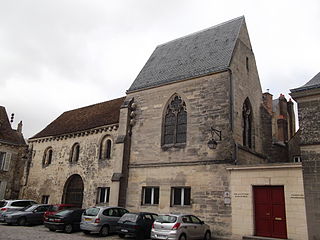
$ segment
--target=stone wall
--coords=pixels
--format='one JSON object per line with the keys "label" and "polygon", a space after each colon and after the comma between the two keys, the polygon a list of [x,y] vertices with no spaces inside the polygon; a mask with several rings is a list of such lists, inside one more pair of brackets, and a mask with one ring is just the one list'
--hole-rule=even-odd
{"label": "stone wall", "polygon": [[[27,181],[26,185],[23,189],[21,196],[23,198],[33,199],[40,202],[43,195],[49,195],[49,203],[54,204],[61,203],[65,184],[68,178],[75,174],[79,174],[84,182],[84,194],[82,207],[85,208],[96,204],[97,192],[97,187],[110,187],[110,205],[118,205],[118,191],[119,189],[118,182],[112,182],[111,179],[114,172],[121,172],[122,153],[117,150],[115,142],[117,135],[117,126],[111,126],[91,133],[74,135],[73,137],[51,138],[31,141],[33,152]],[[99,159],[99,150],[101,139],[106,136],[112,140],[111,159]],[[78,162],[74,163],[69,162],[72,145],[79,142],[80,148],[80,153]],[[53,150],[52,163],[44,168],[42,164],[44,152],[48,147],[52,147]]]}
{"label": "stone wall", "polygon": [[0,143],[0,152],[2,152],[11,153],[11,157],[9,169],[8,171],[1,171],[0,169],[0,182],[6,181],[6,189],[4,197],[6,199],[17,199],[19,196],[20,189],[22,185],[23,172],[26,160],[24,159],[25,153],[26,155],[27,146],[20,146],[4,144]]}

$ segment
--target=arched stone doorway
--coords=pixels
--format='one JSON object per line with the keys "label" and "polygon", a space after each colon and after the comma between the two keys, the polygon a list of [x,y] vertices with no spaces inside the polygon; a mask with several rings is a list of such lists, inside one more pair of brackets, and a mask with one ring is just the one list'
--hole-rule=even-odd
{"label": "arched stone doorway", "polygon": [[83,198],[83,194],[84,184],[82,179],[80,175],[76,174],[70,176],[66,182],[64,187],[64,191],[62,199],[62,203],[73,204],[81,208],[82,206]]}

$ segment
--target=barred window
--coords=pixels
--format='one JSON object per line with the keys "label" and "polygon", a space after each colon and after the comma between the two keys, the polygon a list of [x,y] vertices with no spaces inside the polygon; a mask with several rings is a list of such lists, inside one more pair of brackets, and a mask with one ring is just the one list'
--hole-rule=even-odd
{"label": "barred window", "polygon": [[191,188],[189,187],[172,187],[171,190],[171,206],[177,205],[175,206],[181,206],[190,205],[191,203]]}
{"label": "barred window", "polygon": [[143,187],[142,190],[142,204],[159,204],[159,187]]}
{"label": "barred window", "polygon": [[110,188],[108,187],[99,187],[98,190],[97,203],[107,203],[109,202],[110,192]]}
{"label": "barred window", "polygon": [[186,143],[187,129],[187,116],[186,105],[184,101],[182,100],[180,96],[175,96],[168,105],[166,110],[164,119],[163,130],[162,145],[169,145],[174,146],[178,144],[182,144]]}

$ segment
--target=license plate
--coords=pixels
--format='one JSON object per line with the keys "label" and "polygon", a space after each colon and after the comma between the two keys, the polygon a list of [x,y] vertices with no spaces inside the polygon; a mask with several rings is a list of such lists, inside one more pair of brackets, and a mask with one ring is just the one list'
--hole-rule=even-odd
{"label": "license plate", "polygon": [[85,218],[85,221],[91,221],[91,218]]}
{"label": "license plate", "polygon": [[125,229],[121,229],[121,232],[126,232],[127,233],[129,231]]}
{"label": "license plate", "polygon": [[48,221],[54,221],[54,219],[50,218],[49,217]]}
{"label": "license plate", "polygon": [[156,237],[166,239],[166,236],[165,235],[161,235],[157,234]]}

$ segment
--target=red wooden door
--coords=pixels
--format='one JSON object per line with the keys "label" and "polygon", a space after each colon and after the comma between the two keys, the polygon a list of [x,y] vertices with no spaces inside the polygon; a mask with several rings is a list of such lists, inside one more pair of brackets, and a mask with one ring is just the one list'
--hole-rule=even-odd
{"label": "red wooden door", "polygon": [[258,186],[253,188],[254,192],[255,218],[255,231],[257,236],[270,237],[280,238],[287,239],[286,221],[285,210],[285,205],[284,190],[282,186],[271,186],[273,187],[265,186]]}

